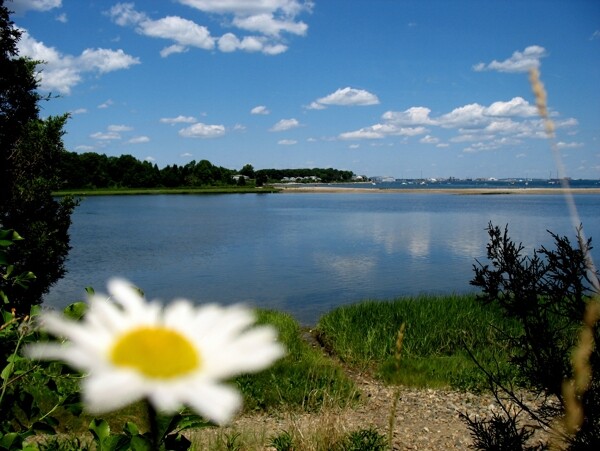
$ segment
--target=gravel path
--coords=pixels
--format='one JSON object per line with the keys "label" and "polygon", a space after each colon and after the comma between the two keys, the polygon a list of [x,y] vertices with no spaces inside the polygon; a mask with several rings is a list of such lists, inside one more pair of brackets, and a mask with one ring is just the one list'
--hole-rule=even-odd
{"label": "gravel path", "polygon": [[[317,413],[258,414],[242,415],[228,427],[213,432],[220,435],[221,439],[240,433],[248,440],[248,434],[254,435],[256,446],[244,445],[243,450],[275,450],[267,445],[272,437],[285,431],[293,435],[297,450],[311,450],[328,449],[315,445],[335,437],[339,437],[348,432],[373,427],[387,437],[394,398],[398,393],[398,398],[393,436],[394,450],[413,450],[430,451],[471,449],[472,439],[465,423],[459,418],[459,412],[486,417],[499,408],[491,394],[477,394],[449,390],[419,389],[388,386],[366,374],[349,370],[348,374],[355,382],[361,394],[361,402],[353,407],[341,409],[325,408]],[[536,442],[547,439],[548,433],[538,429],[534,438]]]}

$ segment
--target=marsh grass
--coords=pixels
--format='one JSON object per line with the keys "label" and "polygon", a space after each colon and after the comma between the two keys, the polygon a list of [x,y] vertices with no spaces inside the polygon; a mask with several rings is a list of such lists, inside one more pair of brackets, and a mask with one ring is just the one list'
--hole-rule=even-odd
{"label": "marsh grass", "polygon": [[259,410],[286,409],[312,411],[320,408],[325,402],[341,407],[356,400],[358,395],[355,387],[340,366],[325,356],[321,350],[311,347],[302,337],[302,332],[298,323],[288,314],[280,312],[260,310],[258,316],[258,322],[272,325],[278,330],[280,342],[287,348],[287,355],[270,368],[258,374],[239,377],[236,381],[244,396],[244,405],[246,410]]}
{"label": "marsh grass", "polygon": [[272,193],[281,191],[271,186],[258,187],[250,186],[210,186],[194,188],[102,188],[82,189],[62,190],[51,193],[55,196],[72,196],[76,197],[99,196],[130,195],[148,195],[171,194],[208,194],[253,193]]}
{"label": "marsh grass", "polygon": [[[465,389],[477,389],[486,386],[486,379],[468,354],[472,353],[481,364],[497,367],[510,379],[516,377],[507,364],[508,348],[500,329],[516,329],[519,325],[504,318],[499,311],[489,306],[485,307],[476,302],[475,295],[425,296],[402,298],[391,301],[367,301],[337,308],[323,316],[318,323],[317,331],[324,346],[346,363],[372,372],[388,382],[419,387],[451,387]],[[402,349],[402,363],[399,368],[395,360],[397,331],[402,323],[407,324]]]}

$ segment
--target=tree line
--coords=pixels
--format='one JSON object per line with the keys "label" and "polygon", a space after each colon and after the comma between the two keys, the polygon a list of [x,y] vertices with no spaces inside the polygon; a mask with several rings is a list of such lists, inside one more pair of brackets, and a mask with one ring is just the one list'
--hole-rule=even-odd
{"label": "tree line", "polygon": [[[246,183],[246,178],[254,180],[258,187],[266,183],[279,181],[286,177],[318,177],[323,183],[350,181],[354,174],[350,171],[344,171],[330,168],[274,169],[263,169],[255,171],[252,165],[247,164],[238,171],[214,165],[209,160],[191,161],[184,165],[173,164],[160,169],[157,165],[147,161],[141,161],[131,155],[109,156],[92,152],[81,153],[63,152],[58,165],[58,176],[60,180],[60,189],[129,188],[188,187],[232,185]],[[234,177],[239,174],[245,177]]]}

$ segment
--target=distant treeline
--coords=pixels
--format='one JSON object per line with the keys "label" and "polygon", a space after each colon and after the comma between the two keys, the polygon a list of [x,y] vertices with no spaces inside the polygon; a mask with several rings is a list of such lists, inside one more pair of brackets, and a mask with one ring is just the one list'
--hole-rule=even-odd
{"label": "distant treeline", "polygon": [[262,169],[255,172],[257,178],[264,177],[272,181],[279,181],[285,178],[308,177],[317,176],[323,183],[338,182],[345,182],[350,181],[355,174],[351,171],[346,171],[329,168],[325,169],[317,168],[304,168],[300,169]]}
{"label": "distant treeline", "polygon": [[[184,165],[169,165],[159,170],[157,165],[147,161],[141,161],[131,155],[111,156],[89,152],[80,154],[73,152],[66,152],[61,155],[58,173],[61,189],[100,188],[108,188],[121,187],[125,188],[192,187],[246,184],[247,179],[259,186],[269,182],[276,182],[285,177],[305,177],[316,176],[324,182],[349,181],[354,174],[350,171],[343,171],[332,169],[263,169],[255,171],[252,165],[247,164],[239,171],[216,166],[206,160],[192,161]],[[240,174],[247,177],[233,177]]]}

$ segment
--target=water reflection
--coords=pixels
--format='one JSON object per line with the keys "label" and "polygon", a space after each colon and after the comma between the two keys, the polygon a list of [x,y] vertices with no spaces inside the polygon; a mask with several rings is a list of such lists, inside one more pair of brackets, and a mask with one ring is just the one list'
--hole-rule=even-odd
{"label": "water reflection", "polygon": [[[489,222],[502,226],[508,222],[511,237],[529,249],[553,243],[546,229],[575,237],[561,196],[488,196],[341,194],[274,195],[178,196],[150,196],[86,198],[73,216],[72,249],[67,266],[69,273],[48,293],[47,303],[61,307],[81,298],[86,285],[103,291],[107,278],[116,275],[125,276],[144,289],[149,296],[170,299],[177,295],[203,302],[244,302],[263,307],[286,310],[304,322],[313,323],[320,314],[335,306],[370,298],[385,299],[424,292],[440,293],[469,291],[474,259],[484,257],[488,238],[485,229]],[[588,236],[600,236],[600,195],[579,196],[578,201]]]}

